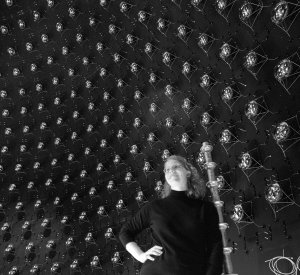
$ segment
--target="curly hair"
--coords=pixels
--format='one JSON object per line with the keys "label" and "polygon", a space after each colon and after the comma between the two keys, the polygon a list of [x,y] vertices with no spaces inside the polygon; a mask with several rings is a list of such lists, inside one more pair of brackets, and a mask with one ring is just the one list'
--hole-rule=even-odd
{"label": "curly hair", "polygon": [[[166,159],[165,164],[169,160],[175,160],[179,162],[185,169],[191,172],[191,176],[188,179],[187,184],[187,188],[186,193],[188,197],[195,198],[204,198],[206,193],[206,186],[204,181],[200,176],[196,168],[183,157],[178,155],[172,155]],[[168,197],[171,191],[171,186],[165,180],[163,191],[162,189],[161,197],[163,198]]]}

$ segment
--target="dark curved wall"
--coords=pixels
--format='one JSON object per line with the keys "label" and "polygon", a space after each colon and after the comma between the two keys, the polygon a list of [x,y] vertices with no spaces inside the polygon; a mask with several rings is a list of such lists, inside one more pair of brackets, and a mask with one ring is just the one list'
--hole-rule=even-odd
{"label": "dark curved wall", "polygon": [[[184,155],[206,176],[206,171],[197,159],[202,143],[208,140],[213,146],[213,159],[218,165],[216,174],[225,176],[227,184],[220,192],[221,198],[225,203],[224,214],[230,226],[228,233],[229,245],[234,247],[232,258],[234,272],[243,275],[273,275],[266,261],[278,256],[293,257],[294,263],[300,255],[299,243],[300,207],[299,191],[300,147],[299,109],[300,99],[298,74],[300,61],[298,55],[300,34],[298,17],[290,24],[289,35],[271,21],[272,12],[277,2],[267,0],[257,15],[252,30],[238,18],[242,1],[227,1],[233,4],[226,19],[216,12],[216,5],[211,1],[201,2],[197,10],[189,1],[132,1],[130,10],[122,14],[119,1],[112,1],[103,7],[99,1],[56,1],[53,7],[47,6],[47,1],[16,1],[9,7],[4,0],[0,4],[0,25],[8,27],[8,33],[0,34],[0,86],[8,95],[1,97],[0,142],[2,149],[0,160],[3,169],[0,174],[1,227],[7,221],[11,227],[6,231],[1,230],[0,255],[1,274],[7,274],[15,265],[21,274],[28,274],[33,264],[38,264],[43,274],[50,274],[53,263],[58,263],[62,274],[70,274],[70,264],[77,258],[82,274],[133,274],[140,267],[123,248],[116,237],[122,224],[143,205],[135,200],[138,191],[142,191],[148,201],[157,197],[155,189],[157,181],[163,180],[163,150],[168,149],[170,153]],[[291,57],[294,62],[292,71],[295,82],[288,91],[274,78],[274,68],[282,59]],[[291,127],[292,147],[283,152],[272,136],[275,125],[285,120]],[[285,194],[279,204],[269,204],[265,197],[266,188],[274,180],[278,181]],[[231,109],[221,100],[222,89],[235,82],[241,94]],[[253,70],[257,72],[256,79],[243,65],[247,53],[254,49],[259,55],[259,64]],[[229,67],[218,55],[224,41],[236,47],[236,53]],[[260,102],[255,125],[245,115],[246,104],[252,100]],[[239,223],[234,223],[230,217],[234,205],[241,203],[248,216]],[[199,36],[203,31],[215,37],[207,54],[198,46]],[[218,139],[223,129],[231,129],[239,142],[223,146]],[[249,152],[254,159],[251,168],[244,171],[239,168],[239,158],[242,152]],[[200,86],[200,77],[208,72],[216,81],[208,92]],[[208,111],[215,121],[205,129],[201,124],[201,113]],[[177,57],[170,68],[162,62],[162,55],[166,50]],[[163,35],[157,28],[157,21],[161,17],[171,22]],[[278,264],[281,272],[291,272],[292,264],[283,258]],[[189,28],[188,38],[180,39],[177,28],[182,24]],[[193,72],[187,77],[182,73],[182,66],[186,61],[193,65]],[[151,15],[144,24],[138,21],[139,10],[146,10]],[[183,99],[189,97],[194,105],[187,113],[182,109]],[[138,239],[144,249],[150,245],[149,236],[145,232]],[[165,87],[169,83],[177,91],[171,99],[165,95]],[[95,255],[100,259],[102,269],[92,269],[90,263]],[[143,50],[148,41],[156,47],[150,58]],[[35,244],[35,252],[29,258],[25,248],[30,241]],[[22,226],[26,220],[31,223],[31,235],[25,235]],[[137,76],[130,71],[131,62],[137,62],[140,70]],[[111,35],[108,31],[109,24],[114,24],[119,28],[117,34]],[[65,244],[69,236],[75,237],[74,247],[68,249]],[[127,33],[137,38],[133,46],[126,43]],[[113,59],[114,52],[122,55],[123,61],[116,65]],[[154,72],[159,81],[152,85],[149,81],[150,72]],[[8,255],[4,252],[9,243],[14,245],[14,253]],[[111,260],[115,252],[120,252],[121,260],[114,264]],[[56,241],[56,248],[52,250],[45,247],[49,240]],[[182,133],[189,134],[189,142],[185,145],[181,143]],[[41,225],[44,218],[50,219],[51,225],[45,230]],[[88,232],[93,233],[94,242],[88,243],[84,240]],[[107,216],[96,214],[100,205],[105,207]],[[153,143],[147,141],[150,131],[155,134],[157,140]],[[167,129],[165,119],[170,116],[175,124]],[[70,217],[69,226],[60,223],[64,215]],[[104,79],[99,74],[101,68],[106,68],[109,73]],[[140,101],[133,97],[137,89],[144,95]],[[115,208],[119,199],[124,199],[125,206],[120,209]],[[138,154],[130,154],[131,145],[138,145]],[[143,171],[145,161],[149,161],[152,168],[147,172]],[[112,228],[114,236],[105,239],[107,228]],[[126,183],[125,176],[130,171],[135,179]],[[139,128],[133,126],[135,117],[143,122]],[[41,18],[34,22],[33,11],[39,11]],[[116,137],[121,128],[126,136],[120,140]],[[48,43],[42,43],[41,34],[48,34]],[[96,187],[96,196],[89,196],[90,187]],[[84,35],[81,43],[76,42],[76,33]],[[25,46],[28,41],[34,45],[30,53]],[[97,51],[97,42],[103,43],[104,51]],[[155,103],[158,109],[150,113],[150,103]],[[111,179],[116,186],[111,190],[106,189]],[[79,217],[84,210],[88,217],[80,222]],[[75,16],[70,18],[68,10],[75,7]],[[116,154],[121,156],[121,163],[113,163]],[[23,202],[23,210],[15,209],[17,202]],[[53,56],[54,64],[47,64],[47,56]],[[62,22],[63,30],[58,32],[55,25]],[[68,76],[69,67],[75,70],[75,76]],[[9,46],[16,50],[13,56],[7,52]],[[102,138],[107,140],[107,147],[100,147]],[[104,164],[105,170],[96,170],[98,163]],[[121,89],[117,85],[118,78],[125,82]],[[39,198],[42,204],[38,209],[33,206]],[[28,146],[24,153],[19,150],[21,144]],[[13,68],[21,70],[19,75],[13,76]],[[89,25],[89,17],[95,18],[95,25]],[[20,28],[18,20],[25,21],[25,28]],[[298,13],[296,3],[288,7]],[[36,71],[30,70],[32,62],[38,66]],[[110,94],[109,100],[103,99],[104,91]],[[109,115],[109,123],[103,123],[104,115]],[[26,188],[30,181],[34,182],[34,189]],[[61,126],[56,123],[58,117],[64,118]],[[59,205],[52,204],[57,196],[61,201]],[[124,114],[118,111],[121,104],[125,106]],[[69,48],[68,54],[61,53],[64,46]],[[63,175],[69,175],[69,182],[63,182]],[[21,114],[21,107],[27,107],[27,113]],[[5,128],[11,128],[12,134],[5,134]],[[286,140],[282,145],[285,149],[291,142]],[[75,192],[79,197],[74,201],[70,200]],[[54,143],[57,136],[62,140],[58,145]],[[38,149],[38,142],[43,142],[45,147]],[[96,106],[92,111],[88,107],[91,102]],[[59,83],[53,84],[53,77],[58,77]],[[20,88],[25,88],[25,94],[19,95]],[[88,125],[93,125],[93,131],[87,132]],[[70,153],[75,155],[73,160],[67,160]],[[83,64],[83,57],[88,57],[88,64]],[[35,162],[40,162],[40,167],[33,169]],[[38,110],[38,104],[43,103],[45,108]],[[73,116],[75,110],[79,112],[79,118]],[[17,164],[23,165],[19,171],[15,169]],[[40,92],[35,85],[40,83],[42,87]],[[44,130],[40,126],[44,121],[47,125]],[[23,128],[27,124],[29,131],[24,133]],[[77,133],[77,139],[71,138],[73,132]],[[3,115],[3,110],[8,110],[10,115]],[[51,166],[54,157],[59,161]],[[58,96],[60,104],[53,103]],[[51,178],[50,186],[44,185]],[[87,175],[80,176],[84,169]],[[251,3],[260,6],[259,1]],[[85,154],[87,146],[91,151]],[[77,92],[72,98],[72,90]],[[16,185],[10,190],[11,183]],[[90,87],[85,86],[90,81]]]}

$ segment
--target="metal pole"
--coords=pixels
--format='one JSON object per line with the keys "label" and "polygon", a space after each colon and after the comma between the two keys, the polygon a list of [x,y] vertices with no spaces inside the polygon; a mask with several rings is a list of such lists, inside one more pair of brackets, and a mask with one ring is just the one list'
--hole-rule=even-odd
{"label": "metal pole", "polygon": [[225,221],[224,223],[224,218],[222,213],[222,209],[224,202],[220,200],[218,189],[218,183],[215,176],[215,171],[216,163],[212,161],[211,151],[213,150],[213,146],[207,142],[203,142],[201,150],[204,154],[206,162],[205,165],[208,175],[208,187],[209,187],[213,197],[213,201],[217,209],[218,214],[219,218],[219,227],[222,235],[223,247],[223,251],[225,258],[225,274],[229,274],[233,275],[233,268],[231,258],[231,254],[233,250],[233,247],[228,247],[226,229],[230,228]]}

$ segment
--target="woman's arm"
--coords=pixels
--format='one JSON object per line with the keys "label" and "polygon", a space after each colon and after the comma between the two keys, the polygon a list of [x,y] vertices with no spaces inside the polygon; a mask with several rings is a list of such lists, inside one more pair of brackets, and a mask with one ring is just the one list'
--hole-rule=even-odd
{"label": "woman's arm", "polygon": [[125,247],[128,252],[137,260],[141,262],[142,262],[141,257],[141,256],[144,252],[141,249],[137,244],[136,242],[130,242],[126,244],[126,247]]}
{"label": "woman's arm", "polygon": [[148,203],[137,212],[134,217],[129,220],[128,222],[123,225],[119,234],[119,238],[121,242],[126,249],[134,258],[143,263],[147,260],[151,260],[154,261],[153,255],[156,256],[160,256],[162,252],[162,247],[158,246],[154,246],[145,252],[144,253],[135,241],[136,236],[143,230],[149,226],[150,222],[150,217],[151,203]]}
{"label": "woman's arm", "polygon": [[137,235],[143,231],[145,229],[149,227],[150,221],[150,210],[151,206],[149,205],[152,203],[148,203],[142,207],[133,217],[122,226],[120,231],[119,234],[119,238],[124,247],[126,248],[127,243],[134,242]]}
{"label": "woman's arm", "polygon": [[150,255],[160,256],[162,253],[162,247],[158,246],[154,246],[145,252],[143,252],[136,242],[130,242],[126,244],[126,250],[137,260],[143,263],[147,260],[155,261],[154,260],[154,258]]}
{"label": "woman's arm", "polygon": [[223,251],[223,245],[221,232],[219,228],[219,219],[217,210],[213,203],[209,203],[206,205],[205,215],[205,219],[207,226],[207,264],[207,268],[206,275],[218,275],[222,274],[224,258]]}

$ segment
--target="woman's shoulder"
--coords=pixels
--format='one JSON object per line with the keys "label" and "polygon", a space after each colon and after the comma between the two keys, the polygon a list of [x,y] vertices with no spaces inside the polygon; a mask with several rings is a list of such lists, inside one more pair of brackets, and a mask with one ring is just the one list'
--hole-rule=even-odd
{"label": "woman's shoulder", "polygon": [[145,209],[149,210],[157,205],[159,205],[163,199],[159,198],[155,198],[153,199],[152,199],[144,203],[144,205],[140,208],[145,210],[147,210]]}
{"label": "woman's shoulder", "polygon": [[158,197],[154,198],[147,203],[147,208],[151,210],[163,207],[164,205],[168,204],[168,198],[165,198]]}
{"label": "woman's shoulder", "polygon": [[205,198],[203,200],[202,198],[202,202],[205,203],[203,204],[209,207],[215,206],[214,205],[214,203],[212,201]]}
{"label": "woman's shoulder", "polygon": [[151,205],[156,206],[154,205],[159,205],[165,202],[166,200],[166,198],[156,197],[158,198],[154,198],[152,201],[151,199],[151,203],[150,201]]}
{"label": "woman's shoulder", "polygon": [[213,201],[208,200],[204,200],[203,203],[203,207],[204,205],[203,209],[206,216],[211,217],[218,215],[217,213],[217,209]]}
{"label": "woman's shoulder", "polygon": [[204,207],[210,209],[215,208],[214,202],[211,201],[207,199],[203,199],[202,202]]}

